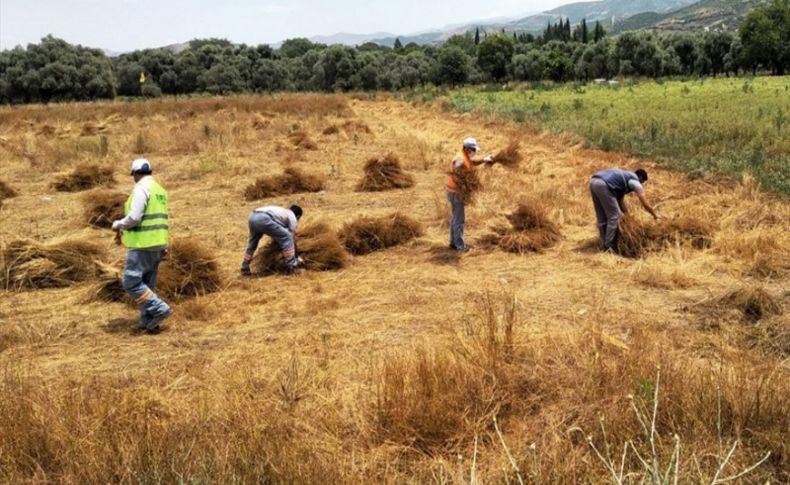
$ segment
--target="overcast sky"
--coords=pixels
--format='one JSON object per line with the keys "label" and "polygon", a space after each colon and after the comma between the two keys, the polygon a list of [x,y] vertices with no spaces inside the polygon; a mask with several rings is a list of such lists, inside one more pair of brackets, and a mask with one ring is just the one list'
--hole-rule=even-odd
{"label": "overcast sky", "polygon": [[405,34],[491,17],[512,16],[549,9],[572,0],[340,0],[325,1],[309,0],[0,0],[0,50],[36,42],[45,35],[52,34],[71,43],[120,51],[162,46],[198,38],[219,37],[238,43],[256,44],[277,42],[287,38],[331,34],[339,32],[360,33],[387,32]]}

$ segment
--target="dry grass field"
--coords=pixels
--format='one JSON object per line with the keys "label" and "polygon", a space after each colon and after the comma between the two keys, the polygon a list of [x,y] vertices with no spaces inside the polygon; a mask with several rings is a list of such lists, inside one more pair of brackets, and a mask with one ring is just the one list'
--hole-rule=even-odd
{"label": "dry grass field", "polygon": [[[146,155],[170,196],[172,238],[196,238],[215,258],[223,276],[220,291],[172,301],[175,313],[160,336],[133,335],[135,310],[127,304],[96,301],[97,285],[90,280],[57,288],[27,290],[8,283],[0,292],[0,482],[7,483],[721,483],[762,462],[745,476],[725,483],[789,483],[790,471],[790,202],[762,193],[753,182],[718,184],[655,168],[651,162],[585,148],[577,139],[526,130],[508,121],[444,113],[437,105],[416,106],[386,98],[295,95],[270,98],[258,97],[0,108],[0,179],[11,189],[0,207],[0,242],[86,240],[107,249],[106,267],[118,267],[124,255],[108,230],[91,225],[84,211],[91,192],[58,192],[53,183],[82,163],[110,167],[114,185],[104,174],[99,190],[130,191],[129,162]],[[403,244],[350,259],[345,269],[292,276],[238,277],[246,241],[248,212],[257,205],[294,203],[304,206],[303,225],[325,223],[335,231],[362,217],[383,217],[398,211],[422,224],[424,234]],[[608,166],[649,169],[648,197],[669,221],[693,217],[710,226],[709,245],[669,236],[640,258],[624,258],[595,252],[594,212],[586,183],[593,172]],[[448,251],[448,210],[443,190],[448,163],[464,137],[472,135],[492,154],[518,139],[523,160],[517,168],[480,168],[483,188],[467,213],[467,238],[477,249],[460,257]],[[323,179],[325,190],[246,201],[245,190],[259,178],[278,176],[291,167]],[[507,251],[486,241],[524,235],[513,211],[542,213],[560,232],[537,250]],[[414,187],[376,192],[357,192],[366,162],[395,154]],[[630,204],[640,223],[652,224],[633,200]]]}

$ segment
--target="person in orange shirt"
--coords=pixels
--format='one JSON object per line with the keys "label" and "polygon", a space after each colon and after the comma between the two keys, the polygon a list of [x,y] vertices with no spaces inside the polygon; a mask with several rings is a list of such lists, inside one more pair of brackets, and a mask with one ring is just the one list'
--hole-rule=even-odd
{"label": "person in orange shirt", "polygon": [[449,175],[446,187],[448,201],[450,202],[451,208],[450,241],[449,247],[454,250],[463,252],[467,252],[472,248],[464,242],[465,206],[465,202],[460,194],[457,193],[457,182],[453,174],[459,170],[473,170],[475,166],[493,163],[493,159],[490,155],[481,160],[474,160],[471,158],[481,150],[475,138],[471,138],[464,139],[461,153],[451,162]]}

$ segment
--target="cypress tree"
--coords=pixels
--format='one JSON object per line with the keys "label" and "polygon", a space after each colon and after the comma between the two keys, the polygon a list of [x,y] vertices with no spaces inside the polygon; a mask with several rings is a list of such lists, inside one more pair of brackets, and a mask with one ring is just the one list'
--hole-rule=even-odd
{"label": "cypress tree", "polygon": [[594,41],[597,42],[601,40],[605,37],[606,33],[604,29],[601,25],[599,21],[596,21],[596,24],[594,30]]}
{"label": "cypress tree", "polygon": [[585,44],[588,43],[589,39],[588,28],[586,23],[586,19],[582,19],[581,24],[581,42]]}

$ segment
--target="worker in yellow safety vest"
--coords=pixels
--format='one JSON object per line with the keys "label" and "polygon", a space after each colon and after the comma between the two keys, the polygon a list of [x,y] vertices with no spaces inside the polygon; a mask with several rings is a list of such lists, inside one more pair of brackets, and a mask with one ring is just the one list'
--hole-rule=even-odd
{"label": "worker in yellow safety vest", "polygon": [[462,152],[451,163],[446,187],[447,197],[451,207],[450,241],[449,245],[450,249],[463,252],[467,252],[472,248],[464,242],[465,202],[462,197],[458,192],[457,182],[454,174],[461,170],[473,170],[474,167],[485,163],[489,164],[493,163],[493,158],[489,156],[481,160],[474,160],[471,158],[481,150],[475,138],[467,138],[463,141]]}
{"label": "worker in yellow safety vest", "polygon": [[113,222],[112,228],[116,233],[116,240],[120,241],[128,249],[122,282],[124,288],[140,308],[140,320],[137,330],[153,334],[160,332],[162,321],[171,315],[172,310],[155,292],[157,273],[160,262],[166,254],[169,240],[168,211],[168,196],[166,191],[152,176],[152,164],[146,159],[137,159],[132,162],[131,171],[135,184],[133,191],[125,205],[125,218]]}

